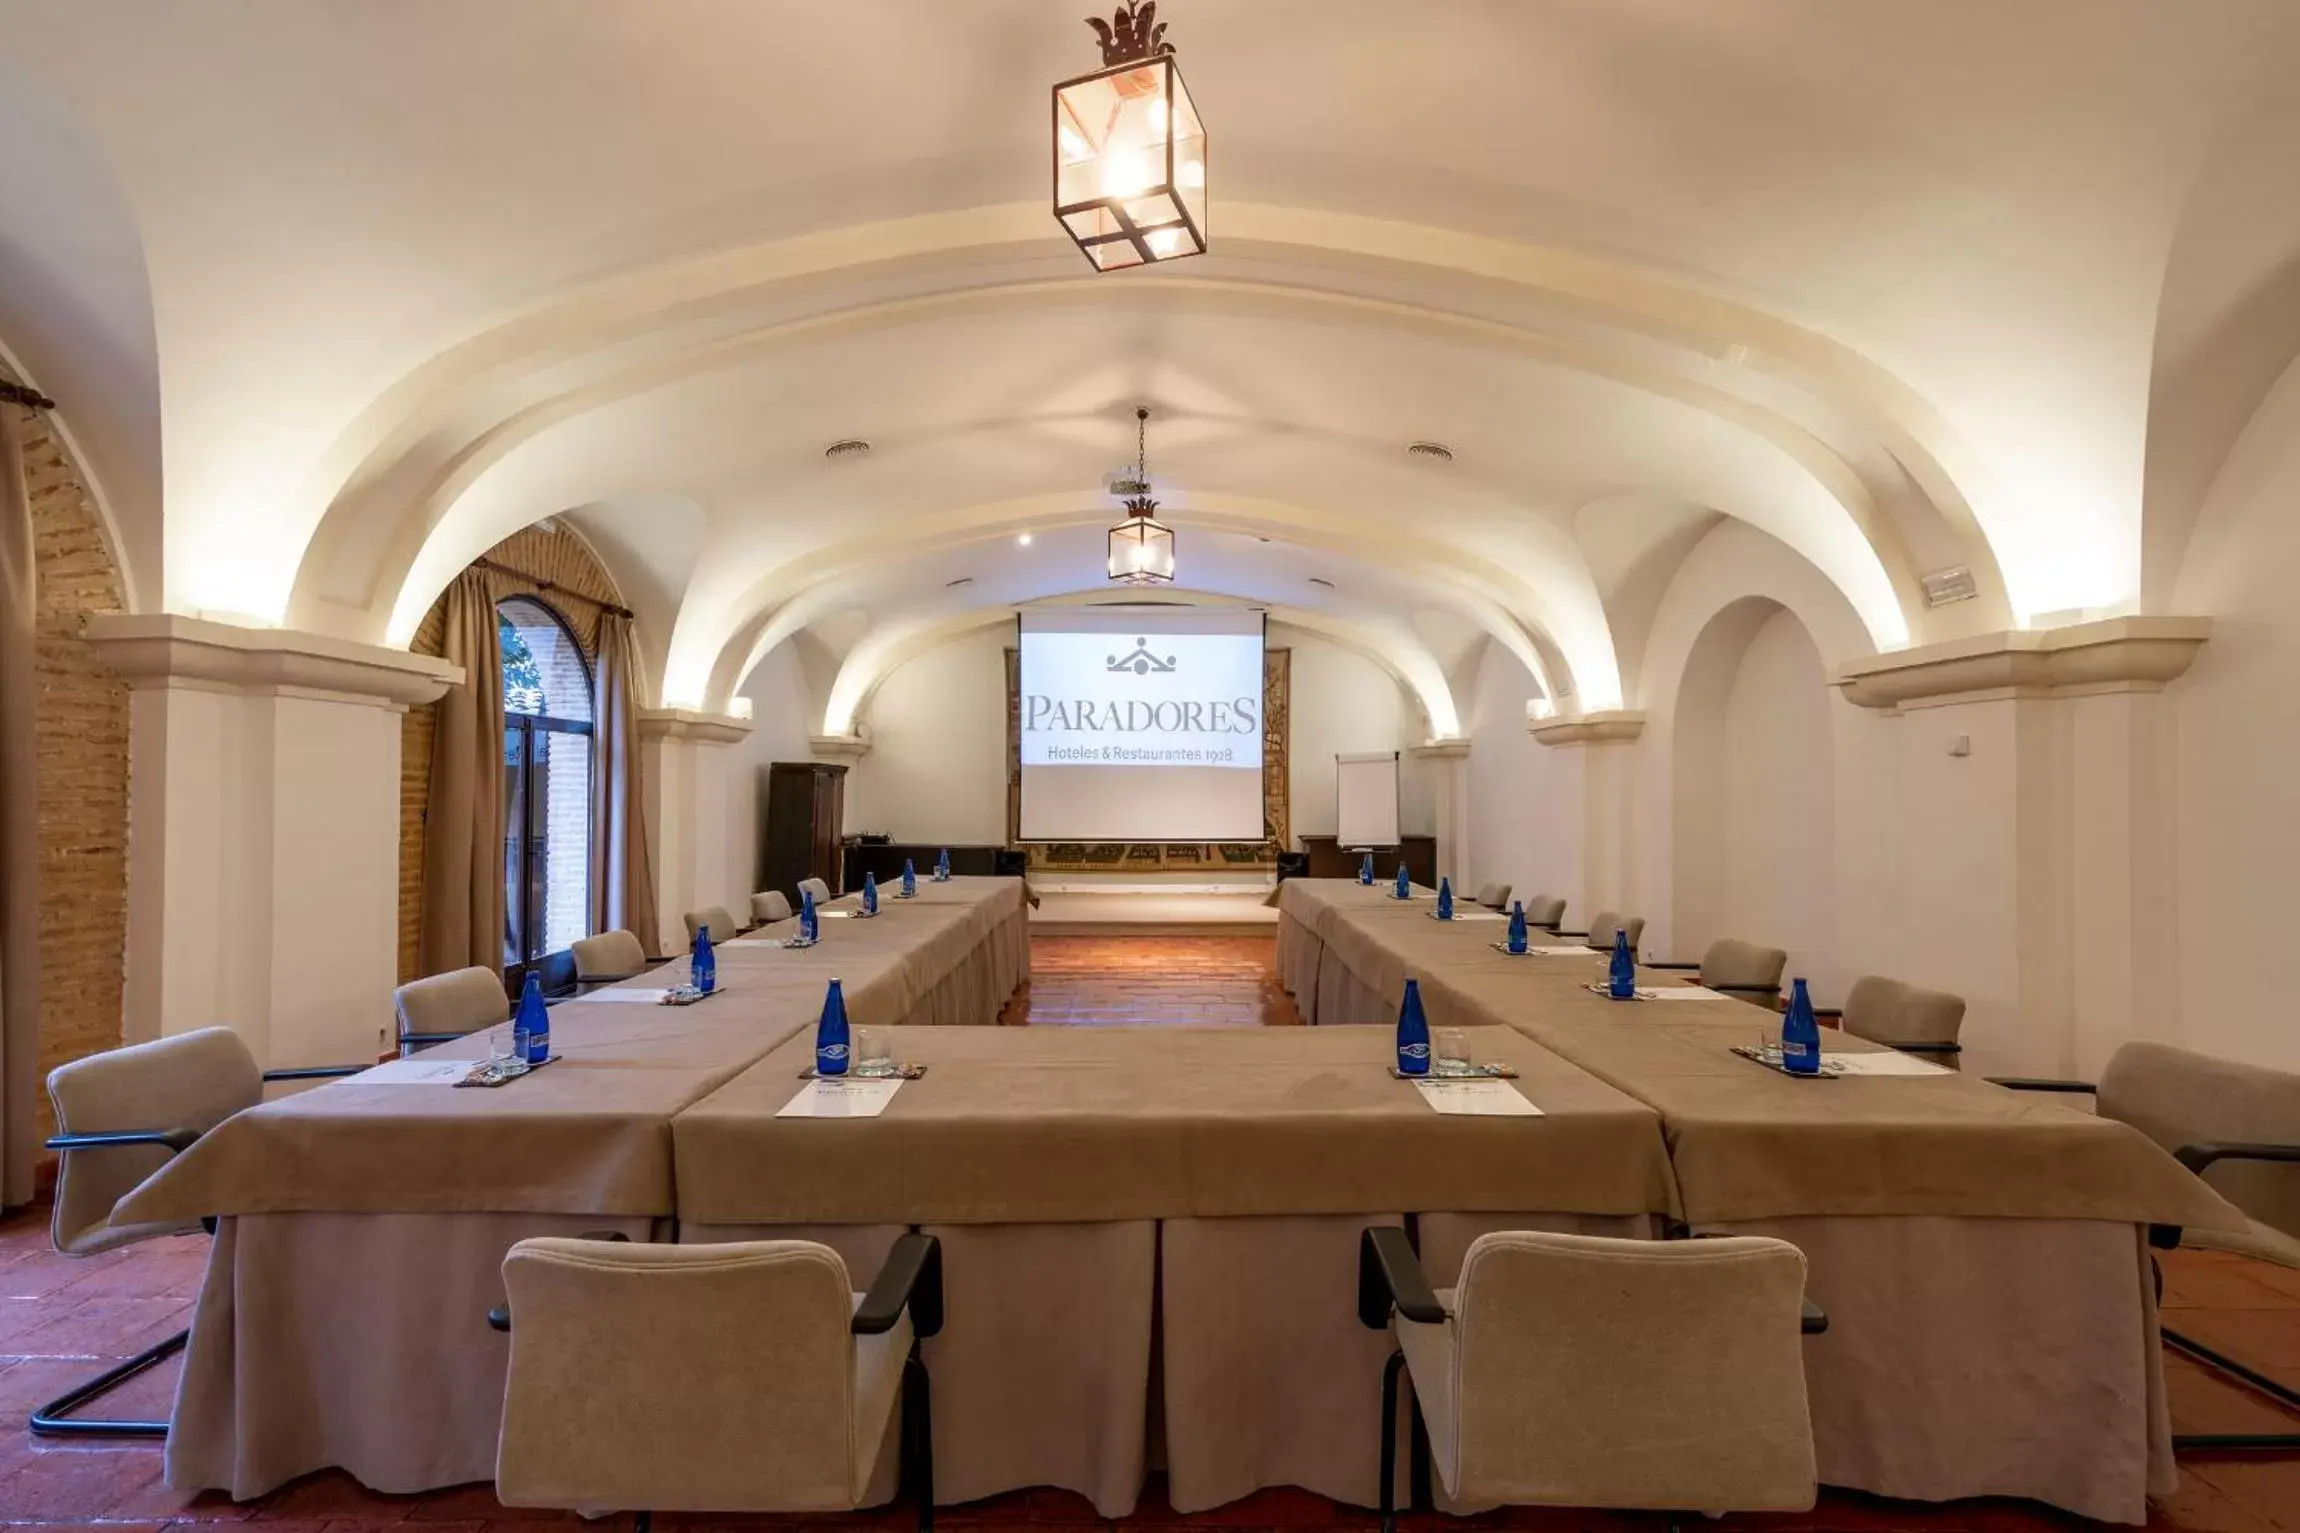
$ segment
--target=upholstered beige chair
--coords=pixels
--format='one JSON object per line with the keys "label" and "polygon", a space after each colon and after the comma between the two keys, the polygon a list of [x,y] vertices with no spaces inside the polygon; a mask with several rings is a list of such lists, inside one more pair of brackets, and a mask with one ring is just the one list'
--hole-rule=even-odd
{"label": "upholstered beige chair", "polygon": [[[2029,1078],[1998,1078],[1995,1083],[2016,1089],[2094,1094],[2099,1114],[2129,1124],[2155,1140],[2247,1216],[2248,1229],[2239,1235],[2182,1231],[2183,1245],[2228,1251],[2300,1270],[2300,1074],[2230,1061],[2160,1043],[2137,1041],[2119,1047],[2097,1083]],[[2287,1411],[2300,1412],[2300,1392],[2166,1325],[2160,1330],[2165,1343],[2282,1405]],[[2179,1449],[2300,1449],[2300,1432],[2175,1435]]]}
{"label": "upholstered beige chair", "polygon": [[553,1238],[522,1240],[502,1267],[508,1304],[488,1319],[511,1334],[511,1354],[498,1455],[496,1495],[511,1506],[639,1510],[643,1529],[651,1512],[815,1512],[856,1508],[867,1494],[900,1399],[902,1478],[919,1499],[921,1527],[932,1527],[931,1427],[928,1383],[916,1342],[940,1330],[940,1248],[931,1236],[900,1237],[867,1295],[854,1293],[844,1261],[828,1246],[798,1240],[682,1245]]}
{"label": "upholstered beige chair", "polygon": [[394,992],[401,1054],[455,1039],[508,1021],[512,1009],[502,978],[489,968],[475,966],[410,982]]}
{"label": "upholstered beige chair", "polygon": [[1400,1367],[1410,1374],[1436,1477],[1454,1502],[1725,1512],[1808,1509],[1816,1499],[1816,1471],[1800,1337],[1827,1324],[1804,1299],[1805,1260],[1792,1244],[1760,1236],[1649,1242],[1517,1230],[1485,1234],[1470,1244],[1456,1287],[1432,1292],[1402,1228],[1368,1228],[1361,1248],[1359,1310],[1365,1325],[1392,1327],[1399,1349],[1385,1370],[1380,1492],[1383,1527],[1394,1530],[1395,1390]]}
{"label": "upholstered beige chair", "polygon": [[1582,938],[1586,945],[1594,949],[1610,951],[1614,944],[1615,931],[1619,930],[1627,933],[1629,946],[1633,954],[1637,951],[1645,924],[1644,917],[1622,916],[1610,910],[1599,910],[1592,919],[1587,932],[1561,931],[1557,935]]}
{"label": "upholstered beige chair", "polygon": [[1787,954],[1781,949],[1764,947],[1731,938],[1721,938],[1711,944],[1699,964],[1648,962],[1646,968],[1665,970],[1698,970],[1700,985],[1773,1010],[1777,1006]]}
{"label": "upholstered beige chair", "polygon": [[763,891],[751,895],[751,913],[754,924],[765,924],[790,919],[793,913],[789,900],[779,891]]}
{"label": "upholstered beige chair", "polygon": [[1527,922],[1532,927],[1556,932],[1564,917],[1567,902],[1563,898],[1545,895],[1538,895],[1523,901]]}
{"label": "upholstered beige chair", "polygon": [[733,916],[722,907],[708,907],[685,912],[683,918],[686,929],[688,944],[692,945],[697,932],[707,924],[714,944],[722,943],[736,936],[740,929]]}
{"label": "upholstered beige chair", "polygon": [[1509,903],[1512,887],[1508,882],[1488,882],[1480,886],[1475,896],[1475,902],[1482,907],[1497,910],[1505,910]]}
{"label": "upholstered beige chair", "polygon": [[[221,1122],[260,1100],[265,1081],[307,1080],[354,1074],[361,1066],[325,1067],[261,1072],[242,1039],[230,1028],[213,1027],[101,1053],[60,1066],[46,1080],[57,1132],[45,1145],[59,1154],[51,1230],[54,1247],[67,1257],[89,1257],[153,1237],[201,1233],[202,1224],[121,1223],[114,1215],[118,1203],[169,1159]],[[189,1331],[176,1333],[34,1411],[30,1426],[35,1433],[58,1436],[165,1437],[167,1421],[77,1418],[69,1414],[163,1361],[185,1346]]]}
{"label": "upholstered beige chair", "polygon": [[640,972],[647,966],[645,950],[634,933],[618,929],[575,941],[570,948],[579,981],[626,977]]}
{"label": "upholstered beige chair", "polygon": [[802,894],[811,893],[818,908],[827,903],[832,898],[827,882],[820,878],[808,878],[800,881],[797,886]]}
{"label": "upholstered beige chair", "polygon": [[1948,1063],[1960,1052],[1959,1035],[1966,1006],[1964,999],[1951,993],[1927,989],[1873,974],[1856,980],[1842,1009],[1816,1011],[1817,1016],[1838,1019],[1845,1032],[1907,1052],[1951,1057]]}

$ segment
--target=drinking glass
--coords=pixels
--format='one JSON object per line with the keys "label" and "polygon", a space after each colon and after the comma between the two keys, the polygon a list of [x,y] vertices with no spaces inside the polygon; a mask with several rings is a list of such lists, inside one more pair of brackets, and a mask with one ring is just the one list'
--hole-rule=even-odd
{"label": "drinking glass", "polygon": [[1439,1028],[1435,1036],[1435,1073],[1447,1076],[1469,1075],[1472,1071],[1465,1031],[1459,1028]]}
{"label": "drinking glass", "polygon": [[865,1027],[857,1030],[858,1051],[857,1074],[866,1077],[888,1077],[895,1073],[890,1032],[882,1027]]}

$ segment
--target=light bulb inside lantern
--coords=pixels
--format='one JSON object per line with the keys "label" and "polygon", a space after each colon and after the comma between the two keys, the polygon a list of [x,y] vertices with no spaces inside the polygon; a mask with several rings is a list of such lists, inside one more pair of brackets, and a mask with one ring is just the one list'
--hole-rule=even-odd
{"label": "light bulb inside lantern", "polygon": [[1078,132],[1066,126],[1059,130],[1059,141],[1063,157],[1070,162],[1081,162],[1092,158],[1092,149]]}
{"label": "light bulb inside lantern", "polygon": [[1167,104],[1163,98],[1154,98],[1147,104],[1146,115],[1149,131],[1154,137],[1163,138],[1167,131],[1169,116]]}
{"label": "light bulb inside lantern", "polygon": [[1172,255],[1181,246],[1182,234],[1179,229],[1165,228],[1151,232],[1146,239],[1153,252],[1161,256]]}
{"label": "light bulb inside lantern", "polygon": [[1103,196],[1118,198],[1131,197],[1154,185],[1154,172],[1146,156],[1138,152],[1118,152],[1104,156],[1100,172],[1101,188]]}
{"label": "light bulb inside lantern", "polygon": [[1192,159],[1181,161],[1177,171],[1177,180],[1182,187],[1199,188],[1205,186],[1206,176],[1205,164],[1199,160]]}

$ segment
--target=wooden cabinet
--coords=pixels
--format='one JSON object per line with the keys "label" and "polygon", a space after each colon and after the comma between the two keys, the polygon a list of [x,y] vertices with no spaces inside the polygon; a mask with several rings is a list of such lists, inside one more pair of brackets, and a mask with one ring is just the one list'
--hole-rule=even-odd
{"label": "wooden cabinet", "polygon": [[[1405,835],[1400,846],[1374,849],[1377,878],[1386,881],[1394,876],[1399,861],[1406,863],[1411,881],[1428,887],[1437,884],[1435,837]],[[1360,871],[1363,850],[1339,848],[1333,836],[1300,836],[1299,841],[1309,860],[1308,876],[1315,878],[1355,878]]]}
{"label": "wooden cabinet", "polygon": [[763,769],[761,790],[763,799],[760,889],[779,890],[797,906],[799,881],[811,877],[823,879],[834,895],[844,892],[842,843],[844,764],[777,762]]}

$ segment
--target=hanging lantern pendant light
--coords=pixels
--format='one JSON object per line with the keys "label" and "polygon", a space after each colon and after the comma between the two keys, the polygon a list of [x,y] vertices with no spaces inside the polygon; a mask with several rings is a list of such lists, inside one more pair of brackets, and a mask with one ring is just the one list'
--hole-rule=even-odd
{"label": "hanging lantern pendant light", "polygon": [[1156,0],[1126,0],[1109,20],[1087,18],[1100,42],[1104,69],[1057,85],[1053,92],[1054,211],[1064,228],[1098,269],[1107,271],[1200,254],[1207,249],[1207,136],[1156,16]]}
{"label": "hanging lantern pendant light", "polygon": [[1111,485],[1129,513],[1126,519],[1108,531],[1107,574],[1111,581],[1132,585],[1170,584],[1175,576],[1175,530],[1155,519],[1158,503],[1151,495],[1146,465],[1146,424],[1150,411],[1138,406],[1138,457],[1131,478],[1122,476]]}

